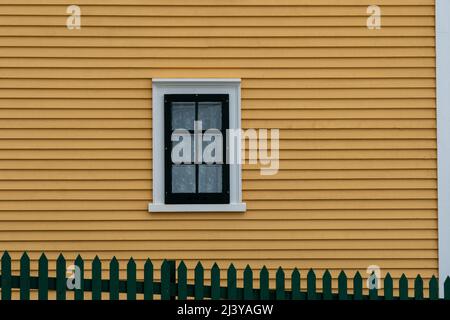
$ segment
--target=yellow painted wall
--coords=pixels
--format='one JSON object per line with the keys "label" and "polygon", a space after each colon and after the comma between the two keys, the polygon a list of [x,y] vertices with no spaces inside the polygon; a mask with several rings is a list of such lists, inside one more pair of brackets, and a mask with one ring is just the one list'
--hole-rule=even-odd
{"label": "yellow painted wall", "polygon": [[[353,274],[357,269],[365,275],[366,267],[375,263],[398,279],[403,271],[412,276],[420,272],[426,281],[437,272],[437,237],[434,0],[376,0],[382,11],[382,30],[367,30],[366,25],[368,0],[111,0],[106,4],[99,0],[0,0],[0,250],[10,250],[17,271],[19,254],[26,249],[33,260],[31,270],[37,270],[36,260],[43,250],[53,261],[61,251],[71,260],[79,253],[89,260],[97,254],[104,260],[118,255],[125,269],[125,259],[132,255],[141,269],[145,258],[153,258],[158,268],[161,258],[184,259],[190,268],[200,259],[209,267],[215,260],[223,267],[234,261],[240,275],[246,264],[257,268],[267,264],[272,276],[277,267],[306,269],[330,269],[335,276],[342,268]],[[243,214],[147,213],[147,205],[152,200],[151,101],[151,79],[157,77],[185,77],[242,78],[242,124],[244,128],[280,128],[281,166],[278,176],[261,176],[257,166],[243,166],[243,196],[249,210]],[[81,5],[82,30],[68,30],[65,25],[67,4]]]}

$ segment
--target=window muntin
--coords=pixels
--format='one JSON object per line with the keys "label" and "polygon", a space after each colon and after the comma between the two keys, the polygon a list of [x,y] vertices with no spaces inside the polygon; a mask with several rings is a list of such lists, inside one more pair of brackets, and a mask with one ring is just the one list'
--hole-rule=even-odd
{"label": "window muntin", "polygon": [[[229,127],[229,94],[164,94],[165,142],[165,204],[228,204],[230,200],[230,190],[229,165],[225,163],[226,153],[226,131]],[[201,132],[204,136],[207,129],[215,129],[221,132],[222,140],[222,163],[206,163],[204,158],[198,162],[198,156],[210,142],[203,140],[201,147],[196,145],[194,121],[201,121]],[[178,129],[187,130],[191,136],[191,163],[173,163],[171,155],[172,149],[178,142],[172,142],[172,133]]]}

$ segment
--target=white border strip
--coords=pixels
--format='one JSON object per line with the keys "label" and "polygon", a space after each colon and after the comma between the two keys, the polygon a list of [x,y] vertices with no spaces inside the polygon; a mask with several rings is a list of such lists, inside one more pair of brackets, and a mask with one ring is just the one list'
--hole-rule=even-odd
{"label": "white border strip", "polygon": [[[164,185],[164,105],[163,101],[164,94],[171,93],[196,93],[200,94],[211,93],[227,93],[230,97],[230,129],[236,129],[241,128],[241,101],[240,90],[241,80],[231,78],[219,79],[207,78],[209,79],[197,78],[192,79],[184,78],[156,78],[152,80],[152,98],[153,160],[153,203],[149,203],[148,208],[149,212],[246,212],[246,204],[242,202],[241,164],[230,164],[230,204],[216,205],[194,205],[190,204],[182,205],[168,205],[164,203],[165,192]],[[237,141],[236,151],[239,160],[241,150],[240,141]]]}
{"label": "white border strip", "polygon": [[436,0],[435,12],[436,16],[436,82],[437,94],[437,125],[438,181],[438,237],[439,269],[440,296],[443,297],[443,284],[446,277],[450,275],[450,0]]}
{"label": "white border strip", "polygon": [[194,205],[196,204],[188,205],[182,205],[184,204],[176,205],[159,204],[149,203],[149,212],[246,212],[246,203],[217,204],[202,204]]}
{"label": "white border strip", "polygon": [[219,83],[241,83],[241,79],[237,78],[153,78],[151,83],[167,83],[175,85],[186,83],[190,84],[197,83],[205,85],[205,84],[210,83],[214,84],[215,85]]}

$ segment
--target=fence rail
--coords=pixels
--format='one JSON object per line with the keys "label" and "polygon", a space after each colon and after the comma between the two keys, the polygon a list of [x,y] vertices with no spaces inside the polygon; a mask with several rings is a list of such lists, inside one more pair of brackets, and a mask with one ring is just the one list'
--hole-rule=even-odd
{"label": "fence rail", "polygon": [[[253,271],[250,266],[246,267],[243,273],[243,286],[238,288],[236,268],[231,264],[227,270],[225,278],[218,265],[214,264],[210,270],[211,279],[209,285],[205,285],[204,280],[205,269],[200,262],[196,265],[194,272],[194,284],[189,284],[187,278],[187,268],[182,260],[176,268],[175,261],[167,260],[162,262],[160,274],[160,281],[154,281],[154,268],[151,260],[147,259],[144,266],[144,280],[139,282],[136,278],[136,264],[132,257],[128,260],[126,270],[126,281],[119,278],[119,261],[114,256],[109,262],[109,279],[102,279],[102,261],[96,256],[92,262],[92,279],[84,279],[84,260],[78,255],[73,264],[79,268],[80,274],[80,288],[69,290],[67,286],[67,277],[66,260],[61,253],[56,261],[56,277],[48,277],[48,259],[43,253],[38,262],[38,276],[30,276],[30,258],[25,252],[20,259],[20,275],[11,275],[11,257],[6,251],[1,258],[1,267],[0,284],[2,300],[12,300],[12,289],[20,289],[20,300],[29,300],[31,290],[37,290],[38,300],[48,300],[48,291],[56,291],[56,300],[66,300],[68,291],[74,292],[74,300],[85,300],[85,292],[92,292],[92,300],[102,300],[102,292],[109,293],[109,300],[118,300],[121,292],[126,294],[127,300],[136,300],[138,295],[143,295],[144,300],[152,300],[156,294],[163,300],[177,299],[184,300],[191,297],[200,300],[206,299],[273,300],[439,300],[439,290],[438,279],[434,276],[429,280],[428,297],[425,298],[424,282],[419,274],[414,280],[414,294],[409,296],[408,278],[403,274],[399,280],[399,294],[394,296],[394,281],[388,272],[383,280],[384,295],[380,296],[377,289],[369,290],[369,294],[363,294],[363,279],[357,271],[352,280],[342,270],[337,278],[338,286],[333,290],[331,273],[327,270],[323,273],[321,293],[316,287],[317,281],[315,272],[311,269],[307,273],[305,290],[301,289],[300,272],[297,268],[292,271],[290,282],[290,290],[286,289],[285,271],[281,267],[277,270],[275,280],[275,288],[269,288],[269,270],[264,266],[259,273],[259,288],[254,288]],[[444,300],[450,300],[450,278],[447,277],[444,284]],[[354,283],[351,291],[347,288],[349,279]],[[221,279],[226,280],[226,286],[221,286]]]}

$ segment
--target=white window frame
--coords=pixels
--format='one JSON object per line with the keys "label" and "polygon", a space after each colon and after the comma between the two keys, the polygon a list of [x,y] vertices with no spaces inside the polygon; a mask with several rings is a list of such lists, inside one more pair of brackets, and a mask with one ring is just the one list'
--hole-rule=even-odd
{"label": "white window frame", "polygon": [[[246,204],[242,202],[241,164],[230,164],[230,204],[165,204],[164,157],[164,94],[229,94],[229,129],[241,129],[241,110],[240,79],[168,79],[158,78],[152,80],[152,98],[153,162],[153,202],[149,204],[148,208],[149,212],[246,212]],[[236,153],[239,160],[241,155],[241,141],[237,141],[236,148]]]}
{"label": "white window frame", "polygon": [[444,280],[450,275],[450,165],[450,74],[450,0],[436,0],[435,12],[436,18],[436,79],[437,129],[438,183],[438,243],[440,296],[443,297]]}

